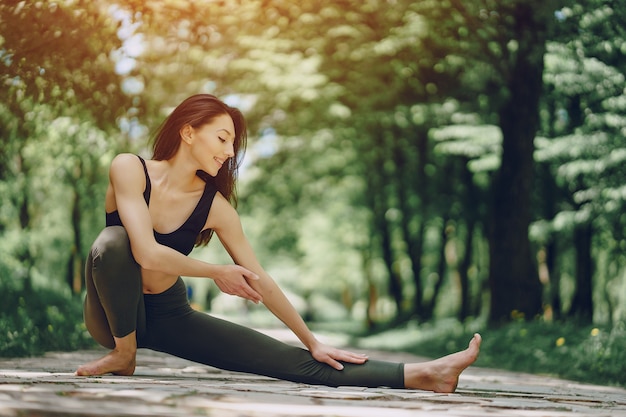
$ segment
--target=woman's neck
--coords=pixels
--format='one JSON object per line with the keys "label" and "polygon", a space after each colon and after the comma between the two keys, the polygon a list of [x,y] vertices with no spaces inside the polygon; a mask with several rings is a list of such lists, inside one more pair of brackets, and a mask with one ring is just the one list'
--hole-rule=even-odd
{"label": "woman's neck", "polygon": [[157,174],[158,178],[165,187],[169,188],[173,188],[185,191],[191,191],[196,189],[201,185],[205,184],[196,174],[197,169],[194,164],[182,155],[179,151],[175,156],[168,160],[159,161],[160,168]]}

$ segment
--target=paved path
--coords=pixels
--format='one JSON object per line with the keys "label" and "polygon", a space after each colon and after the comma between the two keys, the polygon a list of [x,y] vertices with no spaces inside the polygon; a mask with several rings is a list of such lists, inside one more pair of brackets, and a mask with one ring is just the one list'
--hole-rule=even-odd
{"label": "paved path", "polygon": [[[50,353],[41,358],[13,359],[0,359],[0,416],[23,417],[170,416],[253,417],[305,417],[324,416],[347,417],[496,416],[519,417],[552,416],[587,416],[626,417],[626,389],[582,384],[551,378],[471,367],[462,375],[457,392],[453,394],[438,394],[420,391],[354,388],[345,387],[331,388],[292,383],[251,375],[223,371],[147,350],[139,350],[136,374],[131,377],[106,376],[98,377],[76,377],[73,373],[77,365],[101,356],[105,351],[94,350],[68,353]],[[393,360],[423,360],[409,355],[382,353],[377,358]]]}

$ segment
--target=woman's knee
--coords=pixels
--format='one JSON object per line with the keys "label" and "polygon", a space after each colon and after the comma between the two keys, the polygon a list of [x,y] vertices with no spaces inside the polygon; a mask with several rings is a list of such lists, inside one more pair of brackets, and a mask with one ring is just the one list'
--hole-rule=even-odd
{"label": "woman's knee", "polygon": [[109,226],[102,230],[94,242],[91,248],[91,254],[93,258],[94,267],[106,260],[111,260],[117,263],[124,262],[130,262],[135,263],[131,250],[128,234],[123,226]]}
{"label": "woman's knee", "polygon": [[128,235],[124,227],[122,226],[110,226],[103,229],[95,240],[92,246],[92,252],[96,255],[102,256],[108,253],[124,252],[130,250],[130,243]]}

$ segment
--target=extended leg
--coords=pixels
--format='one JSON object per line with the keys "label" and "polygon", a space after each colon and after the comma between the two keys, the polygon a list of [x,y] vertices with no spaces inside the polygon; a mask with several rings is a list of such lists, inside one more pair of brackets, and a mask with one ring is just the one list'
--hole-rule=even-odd
{"label": "extended leg", "polygon": [[151,330],[150,341],[147,347],[187,359],[223,369],[258,374],[296,382],[332,386],[350,386],[408,388],[442,392],[454,392],[461,373],[477,359],[482,338],[477,334],[473,337],[467,349],[433,361],[406,364],[369,360],[362,365],[344,363],[345,367],[341,372],[313,359],[308,351],[283,343],[251,329],[222,320],[191,310],[186,301],[184,284],[180,281],[163,294],[145,296],[146,308]]}
{"label": "extended leg", "polygon": [[[251,329],[189,309],[181,310],[177,307],[177,314],[170,317],[152,318],[152,303],[158,304],[160,315],[166,310],[165,304],[180,306],[185,294],[184,286],[180,280],[178,288],[174,287],[163,294],[146,296],[146,306],[150,331],[150,341],[148,347],[194,361],[223,369],[258,374],[296,382],[334,386],[367,386],[371,387],[386,386],[404,389],[403,364],[369,360],[363,365],[345,364],[345,368],[340,372],[327,365],[316,361],[306,350],[283,343]],[[171,302],[164,303],[165,297],[171,297]]]}

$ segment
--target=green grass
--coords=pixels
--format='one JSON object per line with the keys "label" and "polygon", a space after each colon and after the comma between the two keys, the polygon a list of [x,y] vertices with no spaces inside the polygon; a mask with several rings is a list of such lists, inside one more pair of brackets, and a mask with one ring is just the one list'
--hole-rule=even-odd
{"label": "green grass", "polygon": [[582,382],[626,387],[626,330],[621,326],[606,328],[595,326],[581,326],[571,322],[548,323],[544,322],[515,322],[499,328],[492,329],[477,324],[463,325],[454,321],[445,321],[433,324],[412,325],[356,339],[356,344],[363,348],[411,352],[417,355],[435,358],[466,348],[474,332],[479,331],[483,338],[481,354],[475,366],[493,368],[553,376]]}

